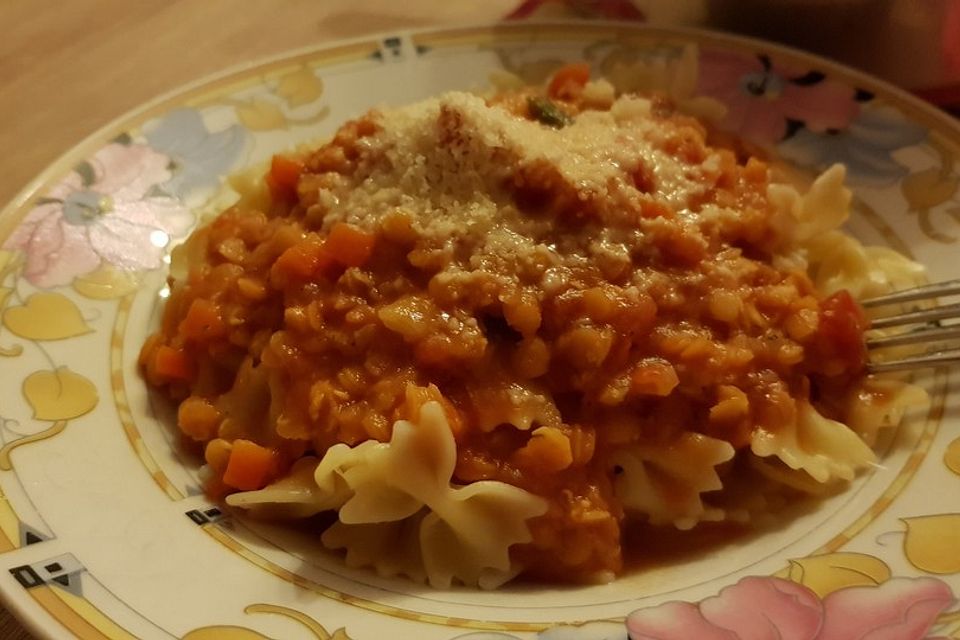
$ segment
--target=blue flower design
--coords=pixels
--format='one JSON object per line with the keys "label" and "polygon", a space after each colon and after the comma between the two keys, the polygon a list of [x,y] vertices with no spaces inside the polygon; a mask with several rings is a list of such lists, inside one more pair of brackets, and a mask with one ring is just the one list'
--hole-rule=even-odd
{"label": "blue flower design", "polygon": [[237,124],[215,133],[208,130],[200,113],[196,109],[179,108],[169,112],[152,128],[146,133],[147,140],[152,148],[171,157],[173,162],[171,178],[158,188],[168,195],[184,197],[192,191],[217,186],[222,176],[232,167],[245,143],[246,131]]}
{"label": "blue flower design", "polygon": [[923,127],[906,119],[895,108],[876,106],[864,109],[846,129],[819,133],[803,128],[778,145],[779,152],[785,157],[805,166],[815,167],[822,170],[835,163],[841,163],[847,166],[848,182],[871,186],[883,186],[900,180],[909,173],[909,168],[898,163],[892,156],[894,151],[921,143],[928,136],[928,131]]}

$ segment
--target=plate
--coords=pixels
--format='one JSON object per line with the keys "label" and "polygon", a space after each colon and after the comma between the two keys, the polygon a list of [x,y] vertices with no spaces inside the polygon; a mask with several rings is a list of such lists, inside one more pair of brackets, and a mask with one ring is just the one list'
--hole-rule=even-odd
{"label": "plate", "polygon": [[462,588],[441,591],[347,567],[296,530],[239,520],[202,496],[196,461],[177,446],[169,411],[150,397],[135,365],[139,348],[162,308],[168,249],[234,197],[226,176],[290,146],[331,134],[338,124],[376,104],[404,104],[445,90],[481,88],[506,71],[529,82],[540,82],[563,61],[586,59],[600,72],[640,89],[660,89],[676,100],[722,105],[722,126],[810,174],[838,161],[846,164],[856,210],[849,229],[866,242],[889,246],[926,264],[932,281],[954,274],[960,226],[960,135],[955,121],[890,86],[828,61],[770,44],[704,32],[663,30],[613,23],[528,23],[388,34],[292,54],[205,80],[129,113],[64,155],[0,215],[0,365],[6,390],[0,410],[0,591],[6,604],[40,637],[125,638],[329,638],[363,640],[385,637],[582,640],[626,637],[624,621],[659,621],[663,638],[705,637],[723,627],[745,636],[760,619],[786,636],[852,637],[887,624],[889,637],[960,636],[954,593],[960,593],[960,429],[945,403],[952,388],[949,371],[924,372],[915,379],[931,393],[930,407],[906,418],[881,445],[881,464],[857,479],[849,489],[796,512],[760,535],[714,540],[606,584],[580,587],[513,585],[491,593]]}

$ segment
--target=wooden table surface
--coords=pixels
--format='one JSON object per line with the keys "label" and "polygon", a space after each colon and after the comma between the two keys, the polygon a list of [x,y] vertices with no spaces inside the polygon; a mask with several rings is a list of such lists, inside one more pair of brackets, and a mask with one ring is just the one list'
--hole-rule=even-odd
{"label": "wooden table surface", "polygon": [[[162,93],[226,67],[284,51],[369,32],[444,23],[491,20],[508,13],[520,0],[490,0],[467,2],[356,0],[71,0],[63,2],[37,2],[33,0],[1,0],[0,5],[0,167],[0,205],[5,204],[59,154],[117,116]],[[682,16],[679,5],[691,16],[722,3],[717,0],[670,0],[666,16]],[[32,638],[8,612],[0,608],[0,639],[23,640]],[[924,3],[894,2],[903,7],[943,5],[946,0],[930,0]],[[919,66],[898,56],[902,68],[917,70]],[[921,16],[922,20],[935,25],[936,16]],[[656,20],[656,10],[647,6],[647,14]],[[913,55],[926,55],[922,49],[914,48]],[[721,11],[717,20],[730,17]],[[909,45],[897,50],[910,53]]]}

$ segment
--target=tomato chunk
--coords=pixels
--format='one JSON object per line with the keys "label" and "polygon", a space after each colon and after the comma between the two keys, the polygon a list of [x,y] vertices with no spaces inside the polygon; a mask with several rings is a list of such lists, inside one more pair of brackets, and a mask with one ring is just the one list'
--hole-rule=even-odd
{"label": "tomato chunk", "polygon": [[865,367],[867,352],[863,333],[869,327],[869,322],[862,308],[846,290],[841,290],[824,300],[821,304],[818,329],[818,344],[822,357],[841,361],[845,370],[852,372],[860,371]]}
{"label": "tomato chunk", "polygon": [[295,202],[297,198],[297,187],[300,176],[304,169],[303,163],[296,159],[281,155],[273,155],[270,170],[266,177],[266,182],[270,190],[271,196],[274,202]]}

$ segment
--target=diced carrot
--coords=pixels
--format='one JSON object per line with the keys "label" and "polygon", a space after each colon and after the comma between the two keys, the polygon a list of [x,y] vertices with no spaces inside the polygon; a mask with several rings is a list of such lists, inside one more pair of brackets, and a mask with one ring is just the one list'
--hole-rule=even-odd
{"label": "diced carrot", "polygon": [[193,371],[192,363],[187,355],[182,349],[178,349],[165,345],[160,345],[155,350],[153,356],[153,370],[156,375],[169,380],[188,380],[192,377]]}
{"label": "diced carrot", "polygon": [[216,339],[225,335],[227,328],[222,318],[218,305],[212,301],[198,297],[191,304],[184,318],[179,325],[179,331],[185,338],[198,342],[202,342]]}
{"label": "diced carrot", "polygon": [[333,257],[323,242],[315,239],[311,239],[296,244],[285,250],[275,261],[273,268],[279,271],[288,278],[307,280],[323,272],[333,264]]}
{"label": "diced carrot", "polygon": [[264,487],[276,472],[277,468],[277,456],[274,450],[257,444],[249,440],[237,439],[232,444],[230,455],[222,480],[226,484],[233,488],[246,491],[259,489]]}
{"label": "diced carrot", "polygon": [[325,242],[325,246],[336,261],[346,266],[359,267],[366,263],[373,251],[375,239],[373,235],[347,223],[336,223],[332,228]]}
{"label": "diced carrot", "polygon": [[578,98],[590,77],[590,66],[586,63],[572,63],[561,67],[553,76],[548,86],[548,95],[556,99],[566,100]]}
{"label": "diced carrot", "polygon": [[266,182],[270,190],[272,199],[276,202],[292,202],[296,201],[299,178],[304,169],[304,165],[301,161],[282,155],[274,155],[271,162],[271,168],[266,177]]}

